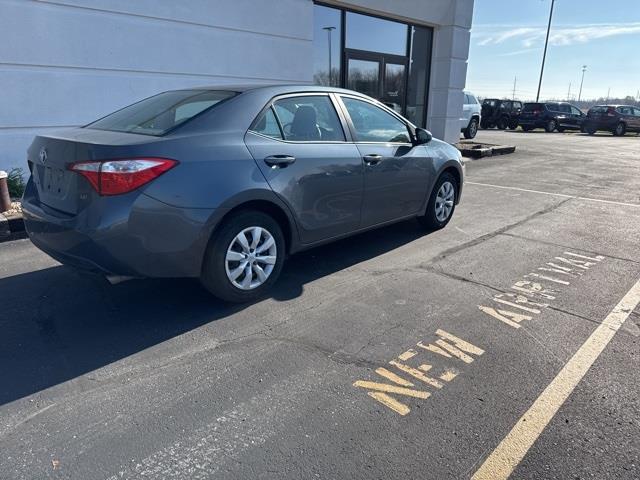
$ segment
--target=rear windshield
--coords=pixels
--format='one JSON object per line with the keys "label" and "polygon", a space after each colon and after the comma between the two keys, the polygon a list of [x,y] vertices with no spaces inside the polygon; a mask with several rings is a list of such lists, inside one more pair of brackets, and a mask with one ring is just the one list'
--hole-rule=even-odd
{"label": "rear windshield", "polygon": [[124,108],[86,126],[86,128],[159,136],[180,125],[197,115],[236,94],[235,92],[225,91],[199,90],[180,90],[161,93]]}
{"label": "rear windshield", "polygon": [[538,110],[542,110],[543,108],[543,104],[539,103],[525,103],[523,109],[524,112],[528,112]]}

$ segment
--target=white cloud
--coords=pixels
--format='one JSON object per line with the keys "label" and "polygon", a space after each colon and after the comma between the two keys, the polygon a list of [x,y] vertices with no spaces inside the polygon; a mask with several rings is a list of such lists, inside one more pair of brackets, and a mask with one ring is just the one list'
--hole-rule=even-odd
{"label": "white cloud", "polygon": [[[549,43],[553,45],[571,45],[581,43],[587,43],[594,40],[623,35],[640,35],[640,22],[632,23],[600,24],[552,26],[549,39]],[[479,46],[496,45],[509,41],[518,42],[522,47],[530,48],[541,43],[546,35],[546,27],[515,27],[508,25],[500,26],[496,25],[490,26],[480,25],[474,28],[473,35],[477,40]]]}

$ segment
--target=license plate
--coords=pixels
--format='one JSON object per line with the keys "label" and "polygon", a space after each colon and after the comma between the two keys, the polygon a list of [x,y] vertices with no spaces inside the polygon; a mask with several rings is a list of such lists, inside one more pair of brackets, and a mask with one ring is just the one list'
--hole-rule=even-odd
{"label": "license plate", "polygon": [[64,170],[53,167],[45,167],[43,184],[42,186],[45,192],[53,196],[62,196],[64,192],[63,191],[65,172]]}

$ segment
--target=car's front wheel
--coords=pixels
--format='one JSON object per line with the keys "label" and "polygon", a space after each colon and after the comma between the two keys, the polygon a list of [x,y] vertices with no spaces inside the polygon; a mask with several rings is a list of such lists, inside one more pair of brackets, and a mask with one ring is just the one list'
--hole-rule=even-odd
{"label": "car's front wheel", "polygon": [[429,200],[425,214],[417,218],[421,224],[430,230],[437,230],[445,227],[452,217],[455,209],[455,204],[458,193],[458,183],[456,178],[449,172],[445,172],[439,178],[434,187]]}
{"label": "car's front wheel", "polygon": [[548,133],[551,133],[555,131],[557,127],[557,123],[555,119],[551,119],[546,123],[545,127],[545,131]]}
{"label": "car's front wheel", "polygon": [[624,123],[620,122],[621,123],[618,123],[613,131],[613,135],[616,136],[624,136],[626,132],[626,127]]}
{"label": "car's front wheel", "polygon": [[240,303],[259,299],[277,280],[283,265],[285,253],[285,243],[281,227],[270,215],[257,211],[241,211],[227,219],[209,242],[202,268],[201,281],[205,288],[219,298],[227,301]]}

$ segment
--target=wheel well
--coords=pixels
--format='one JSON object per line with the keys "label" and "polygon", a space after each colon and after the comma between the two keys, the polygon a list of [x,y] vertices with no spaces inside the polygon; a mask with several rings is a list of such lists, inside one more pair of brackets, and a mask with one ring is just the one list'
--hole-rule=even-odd
{"label": "wheel well", "polygon": [[[445,173],[448,173],[452,174],[456,181],[457,182],[456,195],[459,195],[460,189],[460,185],[461,181],[459,172],[455,167],[451,166],[449,167],[448,167],[443,171],[441,175]],[[456,203],[458,199],[459,198],[456,198]]]}
{"label": "wheel well", "polygon": [[240,211],[249,210],[254,210],[262,212],[269,215],[277,221],[283,232],[285,240],[285,251],[289,252],[293,243],[293,236],[292,227],[286,214],[279,206],[271,202],[264,200],[253,200],[241,204],[235,207],[225,214],[218,224],[216,230],[230,217]]}

